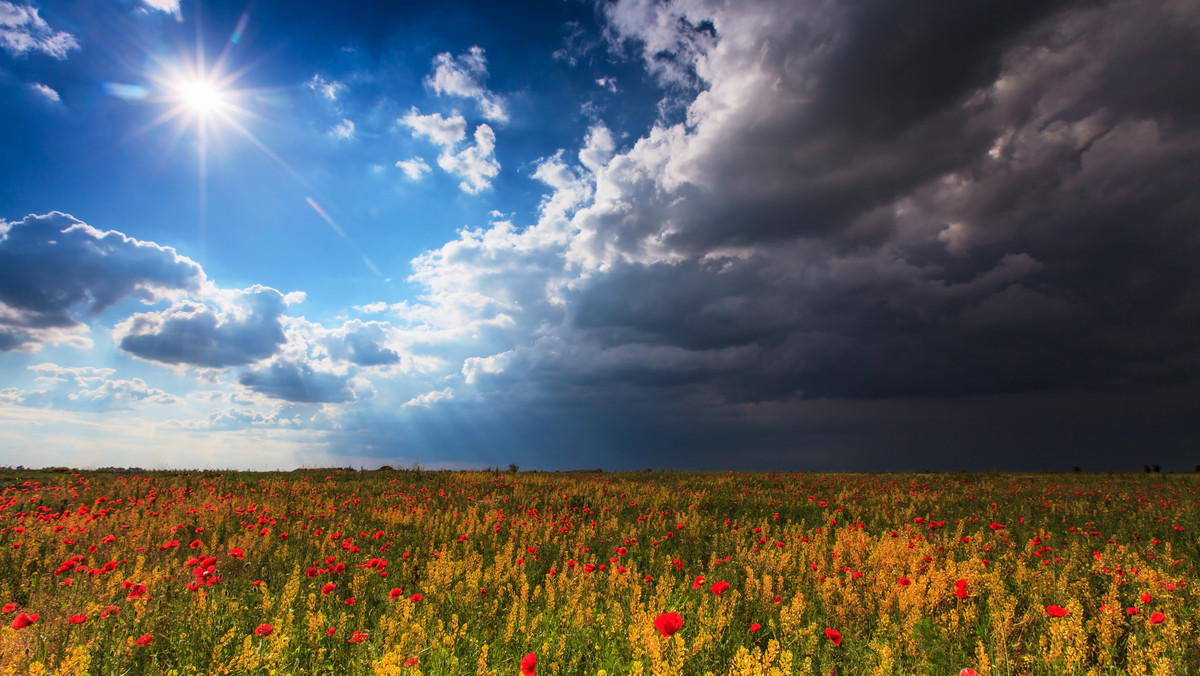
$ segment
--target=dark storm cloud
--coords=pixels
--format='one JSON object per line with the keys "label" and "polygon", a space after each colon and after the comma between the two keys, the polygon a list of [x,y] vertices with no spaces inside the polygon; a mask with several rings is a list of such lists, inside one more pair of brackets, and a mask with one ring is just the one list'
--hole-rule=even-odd
{"label": "dark storm cloud", "polygon": [[283,361],[273,363],[263,368],[245,371],[239,377],[238,382],[245,387],[270,397],[297,403],[339,403],[353,400],[355,396],[346,377],[331,373],[317,372],[308,364]]}
{"label": "dark storm cloud", "polygon": [[46,330],[79,328],[80,322],[70,313],[73,308],[84,307],[89,315],[96,316],[123,298],[131,297],[150,302],[171,291],[197,289],[204,280],[203,272],[196,263],[177,254],[174,249],[130,238],[119,232],[98,230],[66,214],[54,212],[41,216],[32,215],[15,222],[0,222],[0,350],[34,347],[47,336]]}
{"label": "dark storm cloud", "polygon": [[196,300],[183,301],[161,312],[135,314],[118,325],[115,333],[122,349],[143,359],[165,363],[217,368],[250,364],[274,355],[286,342],[282,321],[286,307],[284,295],[268,287],[256,286],[241,292],[226,292],[211,302]]}
{"label": "dark storm cloud", "polygon": [[[619,196],[583,212],[579,251],[608,267],[570,295],[573,353],[557,349],[536,364],[627,354],[632,371],[644,368],[636,355],[676,350],[689,355],[658,362],[651,382],[709,385],[731,402],[807,397],[957,396],[1070,388],[1155,387],[1200,377],[1200,243],[1200,202],[1194,193],[1200,157],[1197,97],[1178,66],[1200,57],[1200,8],[1186,3],[854,3],[823,26],[796,8],[746,6],[706,8],[727,51],[705,57],[710,88],[691,106],[690,126],[653,134],[606,167],[599,184]],[[761,32],[739,34],[741,15],[780,12]],[[560,364],[555,373],[594,373]],[[678,363],[677,378],[662,377]]]}

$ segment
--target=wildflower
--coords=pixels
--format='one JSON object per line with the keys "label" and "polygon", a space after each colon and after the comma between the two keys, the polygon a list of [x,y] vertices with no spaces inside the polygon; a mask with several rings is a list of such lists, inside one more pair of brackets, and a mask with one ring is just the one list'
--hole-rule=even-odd
{"label": "wildflower", "polygon": [[254,633],[256,635],[262,637],[268,636],[273,632],[274,628],[271,624],[264,623],[255,628]]}
{"label": "wildflower", "polygon": [[727,582],[722,581],[718,581],[712,585],[711,590],[715,595],[719,596],[728,589],[729,585]]}
{"label": "wildflower", "polygon": [[1047,613],[1052,617],[1060,618],[1066,616],[1069,612],[1067,610],[1059,606],[1055,605],[1047,605],[1046,608]]}
{"label": "wildflower", "polygon": [[678,613],[672,612],[668,612],[659,615],[654,621],[654,627],[659,630],[663,637],[669,637],[681,629],[683,624],[683,619]]}
{"label": "wildflower", "polygon": [[963,668],[960,672],[959,676],[977,676],[977,672],[973,669],[968,667],[969,668]]}
{"label": "wildflower", "polygon": [[86,614],[77,614],[69,617],[68,621],[73,624],[83,624],[86,620]]}
{"label": "wildflower", "polygon": [[350,643],[358,643],[364,641],[369,635],[356,629],[351,638],[347,640]]}
{"label": "wildflower", "polygon": [[902,587],[906,587],[911,586],[912,582],[909,578],[905,577],[900,577],[897,582]]}
{"label": "wildflower", "polygon": [[825,633],[826,637],[836,646],[840,646],[842,640],[842,636],[840,632],[834,629],[830,628],[826,628]]}
{"label": "wildflower", "polygon": [[388,600],[394,601],[401,597],[402,593],[402,590],[398,588],[393,588],[389,593]]}
{"label": "wildflower", "polygon": [[147,633],[136,639],[135,643],[140,646],[145,646],[150,644],[152,640],[151,634]]}
{"label": "wildflower", "polygon": [[756,622],[757,623],[753,623],[750,627],[750,632],[753,633],[757,632],[761,627],[761,624]]}
{"label": "wildflower", "polygon": [[16,610],[18,606],[14,603],[11,602],[4,605],[2,609],[2,613],[10,613]]}
{"label": "wildflower", "polygon": [[1150,604],[1152,599],[1151,595],[1148,593],[1144,593],[1140,595],[1140,599],[1143,604]]}
{"label": "wildflower", "polygon": [[419,602],[423,600],[423,596],[419,593],[416,593],[411,596],[409,600],[412,602]]}
{"label": "wildflower", "polygon": [[327,583],[322,586],[321,590],[322,594],[327,596],[336,589],[336,585],[333,583]]}
{"label": "wildflower", "polygon": [[531,652],[526,655],[522,660],[520,665],[520,669],[522,676],[536,676],[536,654]]}
{"label": "wildflower", "polygon": [[23,612],[18,614],[11,625],[13,629],[21,629],[33,624],[38,620],[39,613],[27,614]]}
{"label": "wildflower", "polygon": [[353,605],[356,601],[354,597],[347,597],[343,602],[344,604],[349,605]]}
{"label": "wildflower", "polygon": [[1157,624],[1162,622],[1166,619],[1162,612],[1153,612],[1150,618],[1150,624]]}
{"label": "wildflower", "polygon": [[705,579],[703,575],[701,575],[696,577],[693,583],[693,589],[698,589],[702,586]]}
{"label": "wildflower", "polygon": [[336,630],[336,627],[329,627],[326,633],[329,637],[333,636]]}
{"label": "wildflower", "polygon": [[414,656],[415,657],[409,657],[402,665],[408,667],[412,666],[416,666],[419,662],[418,658]]}

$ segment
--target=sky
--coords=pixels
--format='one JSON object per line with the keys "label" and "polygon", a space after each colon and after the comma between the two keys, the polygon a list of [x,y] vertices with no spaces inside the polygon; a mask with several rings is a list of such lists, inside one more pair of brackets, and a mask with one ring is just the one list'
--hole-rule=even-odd
{"label": "sky", "polygon": [[849,471],[1140,471],[1145,463],[1184,472],[1200,465],[1200,12],[1195,0],[914,0],[527,0],[513,3],[122,0],[0,0],[0,464],[15,466],[286,469],[317,466],[462,468]]}

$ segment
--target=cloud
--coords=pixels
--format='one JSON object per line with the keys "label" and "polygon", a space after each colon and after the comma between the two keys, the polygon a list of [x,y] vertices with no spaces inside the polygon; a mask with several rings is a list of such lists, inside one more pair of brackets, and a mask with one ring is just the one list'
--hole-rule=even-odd
{"label": "cloud", "polygon": [[276,361],[264,367],[245,371],[237,378],[240,384],[254,391],[273,398],[294,402],[315,403],[339,403],[353,400],[355,395],[347,378],[339,374],[316,371],[310,364],[282,361]]}
{"label": "cloud", "polygon": [[330,130],[330,134],[336,138],[345,140],[353,137],[355,132],[355,124],[352,120],[344,119],[340,123]]}
{"label": "cloud", "polygon": [[409,179],[414,180],[418,180],[431,171],[429,166],[421,157],[415,157],[410,159],[398,161],[395,165],[402,170]]}
{"label": "cloud", "polygon": [[466,120],[460,115],[455,115],[449,118],[443,118],[440,112],[422,116],[417,108],[413,107],[399,122],[411,128],[414,136],[424,136],[445,150],[449,150],[465,138],[466,130]]}
{"label": "cloud", "polygon": [[314,74],[312,78],[308,81],[308,87],[324,98],[329,101],[335,101],[349,88],[343,83],[336,80],[327,80],[319,74]]}
{"label": "cloud", "polygon": [[508,114],[502,97],[488,90],[480,83],[487,78],[486,58],[484,49],[474,45],[467,52],[456,57],[449,53],[440,53],[433,59],[434,72],[425,79],[426,85],[430,87],[439,95],[447,95],[475,99],[480,111],[484,118],[495,122],[504,123],[508,121]]}
{"label": "cloud", "polygon": [[459,188],[470,194],[476,194],[491,187],[490,179],[499,174],[500,166],[494,157],[495,145],[495,134],[488,124],[479,124],[474,131],[474,144],[459,148],[459,143],[465,138],[466,120],[459,114],[446,119],[437,113],[422,115],[414,108],[399,121],[412,129],[413,135],[426,137],[442,148],[437,161],[442,169],[463,178]]}
{"label": "cloud", "polygon": [[178,15],[180,11],[179,0],[141,0],[145,5],[156,10],[173,14]]}
{"label": "cloud", "polygon": [[[994,20],[991,6],[904,8],[867,4],[828,11],[800,3],[619,2],[606,5],[610,42],[619,53],[632,48],[673,97],[690,92],[684,121],[659,124],[621,150],[605,127],[590,131],[575,167],[558,155],[540,164],[535,175],[549,187],[536,223],[521,229],[504,220],[473,231],[416,260],[413,280],[428,286],[426,316],[467,324],[507,317],[513,330],[492,332],[461,360],[461,378],[489,398],[552,392],[559,405],[598,398],[619,410],[664,399],[735,417],[747,407],[831,398],[851,401],[1170,386],[1200,378],[1200,340],[1187,324],[1200,314],[1200,277],[1192,264],[1200,249],[1188,226],[1200,216],[1190,194],[1190,168],[1200,156],[1200,109],[1177,85],[1186,79],[1173,65],[1199,55],[1197,10],[1185,3],[1083,5],[1029,2]],[[1129,75],[1163,70],[1167,75],[1142,80]],[[941,27],[951,20],[964,29],[949,35]]]}
{"label": "cloud", "polygon": [[388,324],[380,322],[363,322],[359,320],[349,320],[339,329],[326,332],[316,340],[327,349],[332,359],[348,361],[359,366],[381,366],[399,364],[402,360],[401,356],[394,348],[386,347],[393,329]]}
{"label": "cloud", "polygon": [[100,412],[134,409],[141,402],[168,404],[179,403],[178,398],[163,390],[148,386],[142,378],[124,379],[112,379],[115,369],[90,367],[63,367],[53,363],[38,363],[27,368],[35,374],[35,383],[42,388],[29,391],[12,388],[6,389],[3,399],[8,403],[34,407],[51,407],[68,410]]}
{"label": "cloud", "polygon": [[453,400],[454,396],[452,388],[446,388],[442,390],[428,392],[420,395],[409,400],[402,405],[405,407],[420,407],[427,408],[438,402]]}
{"label": "cloud", "polygon": [[282,320],[287,304],[285,296],[274,289],[257,285],[241,291],[208,290],[206,297],[184,299],[161,311],[135,314],[117,324],[113,334],[121,349],[140,358],[165,364],[217,368],[246,365],[266,359],[279,352],[286,341]]}
{"label": "cloud", "polygon": [[39,83],[35,83],[30,86],[35,92],[52,102],[58,102],[61,100],[58,92],[49,86]]}
{"label": "cloud", "polygon": [[22,56],[32,52],[39,52],[63,61],[70,50],[79,48],[79,44],[73,35],[62,31],[55,31],[39,16],[38,9],[27,5],[17,5],[4,0],[0,0],[0,46],[15,56]]}
{"label": "cloud", "polygon": [[205,280],[200,266],[171,248],[130,238],[117,231],[101,231],[65,214],[54,212],[41,216],[29,216],[17,222],[0,221],[0,349],[37,350],[44,343],[78,342],[85,327],[71,312],[81,306],[89,317],[95,317],[122,299],[133,297],[148,303],[179,296],[184,292],[197,290]]}

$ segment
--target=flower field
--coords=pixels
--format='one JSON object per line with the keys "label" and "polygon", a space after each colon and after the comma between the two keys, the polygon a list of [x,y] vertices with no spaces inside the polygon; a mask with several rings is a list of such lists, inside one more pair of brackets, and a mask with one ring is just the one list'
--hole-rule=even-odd
{"label": "flower field", "polygon": [[288,473],[196,472],[65,472],[0,470],[0,606],[0,674],[294,674],[567,675],[981,674],[1200,674],[1200,475],[542,473],[304,470]]}

